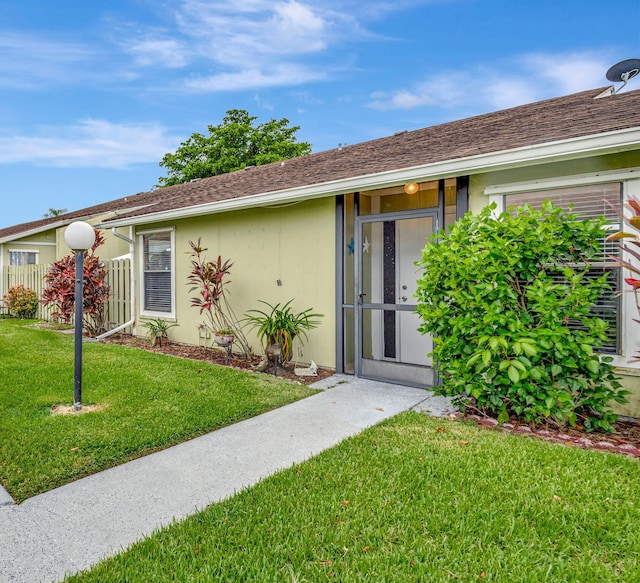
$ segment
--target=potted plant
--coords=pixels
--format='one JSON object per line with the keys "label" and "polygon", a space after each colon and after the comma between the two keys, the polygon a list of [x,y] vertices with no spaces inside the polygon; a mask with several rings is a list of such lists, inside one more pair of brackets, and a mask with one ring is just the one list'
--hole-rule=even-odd
{"label": "potted plant", "polygon": [[232,344],[235,338],[235,331],[229,328],[225,328],[214,331],[214,343],[224,345]]}
{"label": "potted plant", "polygon": [[257,335],[265,350],[273,344],[280,344],[281,362],[287,362],[291,359],[293,352],[292,347],[294,339],[298,338],[301,344],[307,339],[307,331],[317,327],[320,323],[319,318],[323,317],[323,314],[313,313],[311,308],[295,313],[291,307],[292,299],[283,304],[279,303],[272,305],[265,301],[258,300],[269,308],[265,310],[255,309],[247,311],[243,320],[251,329],[257,329]]}
{"label": "potted plant", "polygon": [[142,325],[149,330],[148,335],[151,341],[151,345],[155,346],[158,342],[161,347],[164,338],[165,344],[168,343],[168,329],[179,325],[176,323],[170,323],[158,317],[154,320],[148,321]]}

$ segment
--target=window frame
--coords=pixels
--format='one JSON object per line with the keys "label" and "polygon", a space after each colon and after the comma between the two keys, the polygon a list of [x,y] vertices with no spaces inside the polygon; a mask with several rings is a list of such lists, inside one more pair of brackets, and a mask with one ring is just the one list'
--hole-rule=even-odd
{"label": "window frame", "polygon": [[[139,261],[139,267],[140,293],[139,298],[140,315],[144,317],[159,317],[165,319],[176,319],[175,306],[176,306],[175,295],[175,276],[176,260],[175,231],[175,227],[162,228],[145,230],[137,232],[138,238],[138,247],[141,251]],[[145,251],[144,238],[149,235],[159,234],[157,233],[170,233],[170,239],[171,254],[170,263],[170,311],[166,312],[162,311],[145,309]]]}
{"label": "window frame", "polygon": [[[496,203],[495,216],[506,210],[505,195],[546,190],[550,191],[563,188],[601,184],[605,182],[620,182],[622,189],[622,207],[626,206],[630,198],[640,199],[640,167],[577,175],[570,175],[547,179],[531,180],[522,182],[506,183],[485,186],[484,191],[486,204]],[[638,352],[640,348],[640,325],[633,321],[640,316],[634,293],[622,293],[620,300],[620,339],[619,354],[605,355],[612,357],[614,365],[619,368],[623,368],[636,374],[640,374],[640,361],[631,360]],[[624,292],[631,291],[630,287],[623,282],[627,274],[623,268],[621,275]],[[627,261],[636,261],[626,252],[622,250],[622,258]]]}
{"label": "window frame", "polygon": [[[622,204],[622,182],[614,180],[595,184],[504,194],[504,201],[507,208],[530,204],[534,208],[540,208],[544,200],[549,200],[556,205],[567,210],[573,205],[573,211],[579,217],[587,219],[604,215],[608,218],[604,229],[609,232],[621,231],[623,225],[615,210],[610,205],[620,208]],[[622,318],[621,303],[618,292],[621,284],[621,266],[613,264],[608,258],[612,253],[621,257],[618,243],[606,242],[603,238],[599,255],[591,260],[587,278],[595,277],[606,270],[610,273],[608,280],[610,288],[601,295],[591,311],[591,315],[605,320],[609,325],[607,332],[609,340],[601,347],[597,347],[597,352],[611,356],[622,354],[622,343],[621,322]],[[570,321],[569,328],[583,328],[579,322]],[[557,273],[553,279],[564,279]],[[507,200],[512,197],[518,200]]]}
{"label": "window frame", "polygon": [[[40,254],[39,250],[17,249],[8,249],[8,266],[18,266],[37,265],[39,262],[39,258]],[[35,263],[17,263],[19,264],[12,263],[12,253],[19,253],[24,254],[22,253],[30,254],[30,253],[35,255]]]}

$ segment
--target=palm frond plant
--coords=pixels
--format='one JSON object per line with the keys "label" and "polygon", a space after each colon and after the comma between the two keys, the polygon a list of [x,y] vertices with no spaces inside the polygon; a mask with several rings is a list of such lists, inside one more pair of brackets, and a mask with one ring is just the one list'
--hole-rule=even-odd
{"label": "palm frond plant", "polygon": [[253,309],[246,312],[245,317],[242,321],[252,329],[256,330],[258,338],[265,350],[271,345],[276,343],[281,346],[282,361],[286,362],[290,360],[293,353],[293,342],[297,338],[301,345],[308,339],[307,331],[316,328],[320,323],[321,314],[312,312],[313,308],[309,308],[301,312],[294,312],[291,306],[293,298],[285,303],[272,305],[265,301],[259,300],[268,309]]}
{"label": "palm frond plant", "polygon": [[155,319],[144,323],[141,325],[148,329],[148,334],[152,346],[158,344],[162,347],[162,341],[168,342],[168,329],[179,325],[176,323],[170,323],[159,317]]}

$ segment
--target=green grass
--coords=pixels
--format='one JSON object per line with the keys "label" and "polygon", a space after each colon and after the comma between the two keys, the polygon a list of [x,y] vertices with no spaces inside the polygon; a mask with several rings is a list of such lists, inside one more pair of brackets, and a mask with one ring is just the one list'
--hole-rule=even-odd
{"label": "green grass", "polygon": [[83,404],[103,404],[105,410],[79,415],[53,416],[49,412],[55,404],[73,404],[73,335],[31,327],[25,321],[2,319],[0,326],[0,481],[17,502],[74,480],[305,397],[316,392],[306,387],[278,380],[266,375],[249,373],[202,362],[191,361],[120,346],[96,343],[83,344]]}
{"label": "green grass", "polygon": [[640,465],[637,460],[602,452],[586,451],[481,429],[463,422],[432,419],[410,412],[375,427],[306,462],[279,473],[225,501],[157,533],[85,573],[70,577],[69,582],[197,581],[288,582],[509,582],[637,582],[640,571]]}

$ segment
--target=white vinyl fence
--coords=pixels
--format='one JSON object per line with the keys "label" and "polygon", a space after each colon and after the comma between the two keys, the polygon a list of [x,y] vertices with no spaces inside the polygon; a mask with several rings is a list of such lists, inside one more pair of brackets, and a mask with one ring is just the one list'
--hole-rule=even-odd
{"label": "white vinyl fence", "polygon": [[[107,328],[113,328],[126,322],[131,318],[130,305],[130,259],[125,259],[104,261],[107,272],[107,284],[111,287],[106,316]],[[4,295],[10,287],[21,284],[33,290],[40,300],[45,286],[44,275],[48,272],[49,265],[7,266],[3,267],[1,295]],[[51,306],[45,307],[40,303],[35,317],[48,321],[52,321],[51,312],[55,309]],[[129,328],[124,332],[132,332]]]}

